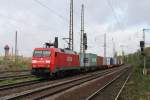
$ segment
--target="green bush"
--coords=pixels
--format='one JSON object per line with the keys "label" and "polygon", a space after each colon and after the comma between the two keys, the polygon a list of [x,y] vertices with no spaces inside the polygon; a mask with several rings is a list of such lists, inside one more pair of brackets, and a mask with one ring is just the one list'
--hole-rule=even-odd
{"label": "green bush", "polygon": [[[128,63],[133,64],[133,65],[138,67],[139,68],[143,68],[144,66],[143,62],[144,64],[144,57],[142,56],[140,51],[138,51],[132,54],[127,55],[127,59],[129,59],[125,62]],[[146,67],[149,68],[150,68],[150,48],[146,48],[145,50],[146,58]]]}

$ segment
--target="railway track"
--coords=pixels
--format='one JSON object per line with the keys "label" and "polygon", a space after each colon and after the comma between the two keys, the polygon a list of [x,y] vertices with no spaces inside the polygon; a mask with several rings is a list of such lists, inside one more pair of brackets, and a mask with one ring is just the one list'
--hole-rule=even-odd
{"label": "railway track", "polygon": [[22,70],[20,71],[1,71],[0,73],[0,77],[10,76],[15,75],[26,74],[30,74],[31,70]]}
{"label": "railway track", "polygon": [[0,81],[8,80],[13,79],[18,79],[30,77],[32,77],[34,76],[30,74],[30,70],[23,70],[21,71],[9,71],[1,72],[0,75]]}
{"label": "railway track", "polygon": [[21,79],[31,77],[36,77],[34,75],[28,74],[26,75],[16,75],[12,76],[0,77],[0,81],[8,80],[12,79],[11,80]]}
{"label": "railway track", "polygon": [[31,70],[18,70],[14,71],[0,71],[0,74],[8,73],[12,73],[21,72],[29,72]]}
{"label": "railway track", "polygon": [[118,100],[125,86],[127,82],[131,76],[132,73],[130,73],[126,79],[124,83],[118,93],[116,97],[115,96],[115,100]]}
{"label": "railway track", "polygon": [[[123,72],[124,72],[130,68],[130,66],[124,66],[124,69],[123,69],[119,71],[119,68],[116,70],[117,72],[112,71],[111,73],[104,75],[98,78],[82,84],[71,88],[72,89],[69,89],[57,94],[50,97],[47,97],[43,99],[46,100],[52,100],[50,99],[55,100],[84,100],[96,91],[101,87],[102,87],[118,75],[122,73]],[[112,99],[108,99],[102,98],[104,99],[97,99],[100,100],[110,100]],[[108,93],[107,98],[109,95]],[[110,91],[112,91],[111,89]]]}
{"label": "railway track", "polygon": [[16,99],[41,99],[55,95],[61,92],[71,88],[75,86],[80,85],[82,84],[98,78],[102,76],[109,74],[107,73],[111,74],[109,73],[113,71],[111,70],[107,71],[109,70],[101,72],[95,73],[93,73],[89,75],[86,75],[76,78],[70,80],[70,79],[65,81],[59,82],[52,84],[47,85],[37,88],[25,91],[18,93],[7,95],[3,97],[0,98],[0,99],[4,100],[3,99],[5,100]]}
{"label": "railway track", "polygon": [[[80,74],[82,75],[77,75],[69,77],[63,79],[63,78],[55,80],[49,80],[51,81],[43,79],[42,79],[35,81],[37,82],[33,81],[21,82],[22,83],[12,84],[0,86],[0,92],[1,90],[0,95],[0,97],[15,93],[18,93],[19,92],[28,90],[43,86],[56,83],[60,82],[74,78],[81,76],[85,76],[85,74]],[[112,69],[108,69],[107,71],[115,70],[116,68]],[[102,70],[104,71],[100,71],[103,72],[107,70]],[[97,72],[93,72],[91,73],[95,73]],[[87,74],[89,74],[88,72]]]}
{"label": "railway track", "polygon": [[40,82],[45,80],[43,79],[37,79],[39,80],[34,80],[23,82],[12,84],[4,85],[0,86],[0,91],[5,91],[5,90],[9,91],[11,89],[18,88],[19,87],[28,86],[33,84],[42,83]]}
{"label": "railway track", "polygon": [[[109,82],[99,89],[85,99],[88,100],[105,100],[103,99],[108,100],[118,100],[119,97],[126,83],[130,77],[131,75],[131,71],[129,70],[127,71],[126,71],[118,75]],[[118,79],[122,77],[123,77],[122,79]],[[120,84],[120,88],[119,86]]]}

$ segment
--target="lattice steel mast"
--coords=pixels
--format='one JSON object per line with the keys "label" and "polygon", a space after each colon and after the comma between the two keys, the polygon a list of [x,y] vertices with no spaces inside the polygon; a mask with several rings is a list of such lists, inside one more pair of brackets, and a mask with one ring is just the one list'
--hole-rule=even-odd
{"label": "lattice steel mast", "polygon": [[71,0],[70,3],[70,18],[69,31],[69,49],[71,50],[75,49],[73,47],[73,37],[74,39],[73,35],[74,31],[73,33],[73,0]]}
{"label": "lattice steel mast", "polygon": [[84,27],[84,5],[82,3],[81,12],[81,31],[80,44],[80,53],[83,53],[83,39]]}

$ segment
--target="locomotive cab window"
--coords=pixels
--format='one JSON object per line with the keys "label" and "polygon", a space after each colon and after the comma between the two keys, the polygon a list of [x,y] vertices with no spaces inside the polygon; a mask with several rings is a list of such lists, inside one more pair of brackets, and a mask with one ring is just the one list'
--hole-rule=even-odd
{"label": "locomotive cab window", "polygon": [[46,50],[43,51],[43,56],[46,57],[50,57],[50,51]]}
{"label": "locomotive cab window", "polygon": [[49,50],[35,50],[33,54],[34,57],[50,57],[50,53],[51,54]]}

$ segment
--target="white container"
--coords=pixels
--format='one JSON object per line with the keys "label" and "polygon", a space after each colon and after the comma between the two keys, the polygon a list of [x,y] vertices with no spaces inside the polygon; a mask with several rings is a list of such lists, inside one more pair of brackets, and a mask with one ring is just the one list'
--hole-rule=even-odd
{"label": "white container", "polygon": [[106,59],[106,65],[110,65],[110,59],[112,58],[108,57]]}

